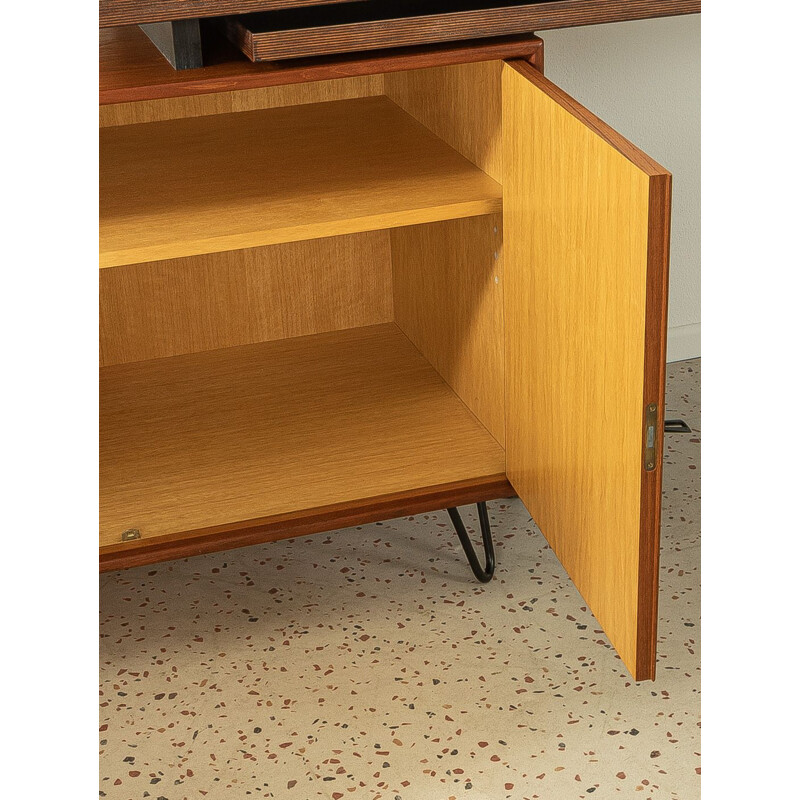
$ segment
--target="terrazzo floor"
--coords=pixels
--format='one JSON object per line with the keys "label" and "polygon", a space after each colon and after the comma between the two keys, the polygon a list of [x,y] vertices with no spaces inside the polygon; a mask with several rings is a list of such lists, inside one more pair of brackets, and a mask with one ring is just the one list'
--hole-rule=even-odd
{"label": "terrazzo floor", "polygon": [[[700,776],[699,434],[667,434],[662,535],[658,676],[655,682],[633,682],[519,500],[489,503],[498,557],[497,574],[488,586],[475,582],[445,512],[101,575],[100,797],[115,799],[251,798],[407,800],[629,798],[698,799]],[[683,417],[696,433],[700,426],[700,361],[668,365],[667,415]]]}

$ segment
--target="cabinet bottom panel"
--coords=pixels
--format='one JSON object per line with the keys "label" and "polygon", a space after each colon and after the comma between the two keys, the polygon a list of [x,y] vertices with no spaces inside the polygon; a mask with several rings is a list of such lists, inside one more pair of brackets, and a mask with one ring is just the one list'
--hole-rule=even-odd
{"label": "cabinet bottom panel", "polygon": [[505,477],[505,452],[393,322],[385,324],[102,368],[100,386],[100,553],[102,570],[148,563],[512,495]]}
{"label": "cabinet bottom panel", "polygon": [[109,545],[100,549],[100,571],[105,572],[296,537],[397,518],[495,499],[512,497],[516,494],[504,474],[481,478],[403,492],[287,514],[200,531],[186,532],[145,540],[132,541],[126,546]]}

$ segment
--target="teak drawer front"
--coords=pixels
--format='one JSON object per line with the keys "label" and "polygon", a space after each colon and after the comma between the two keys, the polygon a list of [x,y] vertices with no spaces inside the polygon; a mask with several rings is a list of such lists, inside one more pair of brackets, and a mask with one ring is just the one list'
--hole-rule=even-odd
{"label": "teak drawer front", "polygon": [[226,21],[229,38],[254,62],[278,60],[357,51],[489,37],[531,32],[541,14],[542,2],[532,3],[526,0],[462,0],[456,3],[445,0],[412,0],[408,2],[367,0],[363,2],[313,9],[298,9],[260,13],[230,18]]}
{"label": "teak drawer front", "polygon": [[633,676],[638,680],[654,678],[657,611],[666,324],[667,277],[671,175],[525,62],[509,62],[503,72],[505,326],[506,330],[506,450],[508,478]]}

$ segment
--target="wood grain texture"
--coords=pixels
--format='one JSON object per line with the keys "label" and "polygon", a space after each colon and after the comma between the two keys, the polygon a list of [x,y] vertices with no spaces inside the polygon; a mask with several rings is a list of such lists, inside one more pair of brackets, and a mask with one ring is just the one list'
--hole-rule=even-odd
{"label": "wood grain texture", "polygon": [[671,206],[672,185],[671,175],[653,175],[650,183],[644,374],[642,451],[642,465],[644,461],[645,434],[644,427],[645,407],[654,402],[659,409],[655,446],[657,456],[655,470],[647,471],[642,467],[641,535],[640,542],[638,643],[636,674],[642,680],[655,678],[658,613],[659,553],[663,467],[666,366]]}
{"label": "wood grain texture", "polygon": [[[191,17],[220,16],[305,5],[311,6],[320,4],[323,0],[100,0],[100,28]],[[554,2],[535,3],[538,9],[536,18],[531,21],[531,30],[559,27],[566,27],[700,12],[701,0],[565,0]],[[324,0],[325,3],[341,2],[345,0]]]}
{"label": "wood grain texture", "polygon": [[270,518],[342,504],[369,504],[386,495],[430,489],[462,481],[496,480],[505,470],[504,452],[399,329],[389,324],[102,368],[100,384],[100,546],[118,553],[124,529],[139,528],[143,541],[156,543],[166,537],[250,529],[269,524]]}
{"label": "wood grain texture", "polygon": [[381,0],[358,4],[262,13],[228,18],[226,24],[228,36],[250,60],[258,62],[405,46],[533,32],[541,4],[511,0],[465,0],[455,3],[450,0]]}
{"label": "wood grain texture", "polygon": [[[503,72],[505,161],[509,166],[504,179],[507,473],[511,482],[636,680],[653,676],[645,653],[654,653],[655,625],[640,625],[640,620],[653,620],[652,568],[645,579],[643,561],[658,551],[658,528],[650,520],[642,527],[643,503],[656,507],[660,498],[651,491],[661,476],[649,472],[650,489],[643,485],[643,426],[646,352],[654,345],[646,337],[655,338],[662,349],[663,309],[648,305],[648,278],[654,271],[650,230],[664,230],[664,212],[651,204],[651,193],[668,181],[667,172],[566,95],[526,62],[513,62]],[[649,579],[651,594],[641,591]]]}
{"label": "wood grain texture", "polygon": [[106,267],[373,230],[497,212],[503,207],[501,187],[385,97],[376,97],[101,129],[100,237],[101,267]]}
{"label": "wood grain texture", "polygon": [[216,42],[204,52],[204,67],[199,70],[175,71],[136,26],[100,30],[99,101],[101,105],[144,101],[162,98],[181,97],[384,73],[443,65],[529,56],[540,46],[539,41],[529,34],[456,43],[437,44],[283,62],[254,64],[248,60],[227,41]]}
{"label": "wood grain texture", "polygon": [[532,20],[533,29],[539,31],[569,27],[574,27],[599,24],[700,13],[701,9],[701,0],[557,0],[539,3],[536,18]]}
{"label": "wood grain texture", "polygon": [[384,93],[382,75],[368,75],[328,81],[319,81],[225,92],[106,105],[101,105],[99,109],[100,127],[108,127],[238,112],[258,110],[380,95]]}
{"label": "wood grain texture", "polygon": [[504,473],[431,487],[426,487],[312,509],[274,516],[262,521],[254,521],[252,528],[234,524],[197,532],[187,532],[161,537],[157,540],[143,539],[102,548],[100,556],[100,572],[121,569],[278,540],[440,510],[452,507],[514,496],[514,492]]}
{"label": "wood grain texture", "polygon": [[391,231],[391,248],[394,289],[395,322],[500,444],[504,445],[505,429],[502,228],[502,215],[495,215],[399,229]]}
{"label": "wood grain texture", "polygon": [[198,18],[246,13],[263,10],[302,7],[345,2],[351,2],[355,0],[99,0],[99,22],[101,28],[115,26],[191,18]]}
{"label": "wood grain texture", "polygon": [[100,366],[138,361],[389,322],[393,320],[391,260],[387,230],[367,233],[134,265],[100,271]]}
{"label": "wood grain texture", "polygon": [[526,59],[534,68],[543,73],[545,72],[545,55],[544,42],[541,38],[536,37],[537,46]]}
{"label": "wood grain texture", "polygon": [[699,0],[675,0],[671,2],[655,2],[651,0],[567,0],[563,2],[528,2],[522,0],[463,0],[454,3],[447,0],[391,1],[382,0],[349,6],[269,12],[228,19],[228,35],[252,61],[262,61],[296,58],[327,54],[528,32],[539,30],[699,12]]}
{"label": "wood grain texture", "polygon": [[431,68],[390,74],[384,77],[384,88],[386,95],[438,136],[496,180],[502,184],[502,124],[501,79],[502,61],[486,61],[484,62]]}

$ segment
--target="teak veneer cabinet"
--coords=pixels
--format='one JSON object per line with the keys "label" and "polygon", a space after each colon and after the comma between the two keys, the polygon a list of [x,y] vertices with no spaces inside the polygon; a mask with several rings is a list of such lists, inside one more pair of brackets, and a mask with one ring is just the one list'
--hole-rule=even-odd
{"label": "teak veneer cabinet", "polygon": [[670,176],[665,170],[560,90],[526,59],[481,61],[104,105],[101,110],[100,340],[101,344],[101,570],[122,568],[518,494],[636,679],[654,677],[664,383]]}

